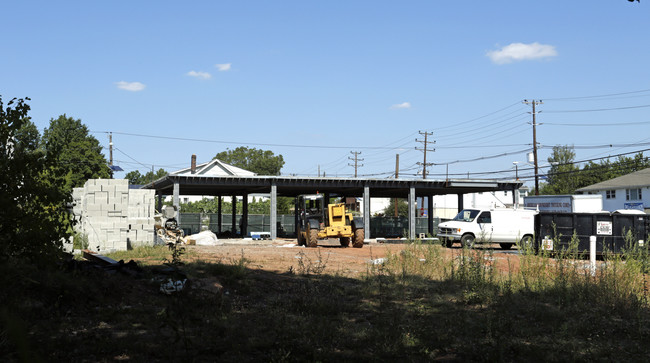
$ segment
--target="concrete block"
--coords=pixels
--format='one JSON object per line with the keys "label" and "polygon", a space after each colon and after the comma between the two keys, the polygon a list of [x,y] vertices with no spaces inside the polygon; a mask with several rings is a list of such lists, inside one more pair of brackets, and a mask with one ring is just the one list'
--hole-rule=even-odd
{"label": "concrete block", "polygon": [[127,179],[109,179],[110,184],[118,186],[126,186],[128,189],[128,186],[129,184]]}
{"label": "concrete block", "polygon": [[108,192],[104,191],[98,191],[94,193],[95,197],[95,203],[98,204],[108,204]]}
{"label": "concrete block", "polygon": [[101,186],[95,185],[86,185],[84,188],[86,193],[93,193],[100,192],[101,190]]}

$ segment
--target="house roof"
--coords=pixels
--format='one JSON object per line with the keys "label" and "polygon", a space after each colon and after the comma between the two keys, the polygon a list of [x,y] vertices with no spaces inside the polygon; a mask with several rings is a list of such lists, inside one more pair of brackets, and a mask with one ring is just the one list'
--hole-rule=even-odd
{"label": "house roof", "polygon": [[253,176],[257,175],[256,173],[240,168],[234,166],[223,162],[218,159],[214,159],[209,162],[197,165],[194,173],[191,172],[191,168],[186,168],[170,173],[170,175],[187,176],[193,175],[200,176]]}
{"label": "house roof", "polygon": [[646,187],[650,186],[650,168],[646,168],[632,173],[608,180],[585,187],[576,190],[579,192],[590,192],[606,190],[635,188]]}

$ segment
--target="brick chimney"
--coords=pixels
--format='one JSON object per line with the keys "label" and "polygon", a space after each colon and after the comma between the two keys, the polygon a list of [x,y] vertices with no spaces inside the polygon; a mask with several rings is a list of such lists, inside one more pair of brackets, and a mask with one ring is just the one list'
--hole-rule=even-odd
{"label": "brick chimney", "polygon": [[192,154],[191,161],[191,174],[195,174],[196,172],[196,155],[194,154]]}

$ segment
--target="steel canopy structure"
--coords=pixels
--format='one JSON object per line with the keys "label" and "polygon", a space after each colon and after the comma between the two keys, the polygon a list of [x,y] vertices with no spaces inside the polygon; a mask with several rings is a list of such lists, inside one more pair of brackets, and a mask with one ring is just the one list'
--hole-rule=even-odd
{"label": "steel canopy structure", "polygon": [[[322,177],[264,176],[211,176],[187,175],[168,175],[142,187],[146,189],[154,189],[160,198],[165,195],[173,196],[173,204],[178,207],[181,196],[243,196],[246,206],[248,194],[269,194],[271,201],[271,226],[277,226],[277,196],[294,197],[301,194],[313,194],[318,193],[329,194],[333,196],[363,197],[363,212],[366,236],[370,239],[370,197],[407,198],[409,206],[409,237],[415,237],[415,198],[420,197],[431,197],[435,195],[458,194],[459,210],[462,209],[462,194],[496,191],[513,191],[513,199],[516,191],[524,184],[520,181],[510,181],[482,179],[448,179],[444,180],[422,179],[377,179]],[[433,227],[431,210],[428,210],[430,233]],[[277,235],[275,228],[271,228],[271,238],[275,239]],[[431,199],[429,199],[428,208],[432,209]],[[247,215],[247,210],[244,206],[243,214]]]}

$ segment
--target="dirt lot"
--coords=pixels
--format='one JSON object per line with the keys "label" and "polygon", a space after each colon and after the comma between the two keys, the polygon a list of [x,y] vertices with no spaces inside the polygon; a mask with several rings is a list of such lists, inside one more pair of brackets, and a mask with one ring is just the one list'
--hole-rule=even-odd
{"label": "dirt lot", "polygon": [[[186,246],[189,255],[207,262],[213,262],[220,261],[225,262],[236,261],[244,257],[249,263],[249,268],[282,273],[299,268],[300,264],[309,265],[324,265],[324,273],[338,273],[344,275],[356,275],[366,272],[369,265],[390,253],[398,253],[409,245],[405,243],[380,243],[373,241],[365,244],[363,248],[342,248],[337,240],[320,240],[318,248],[307,248],[298,246],[295,239],[278,239],[273,241],[223,240],[226,244],[215,246]],[[507,250],[500,250],[497,244],[478,247],[492,251],[492,257],[502,271],[507,269],[509,259],[511,268],[518,265],[519,254],[517,249]],[[442,248],[449,258],[460,253],[460,247],[456,245],[454,248]]]}

